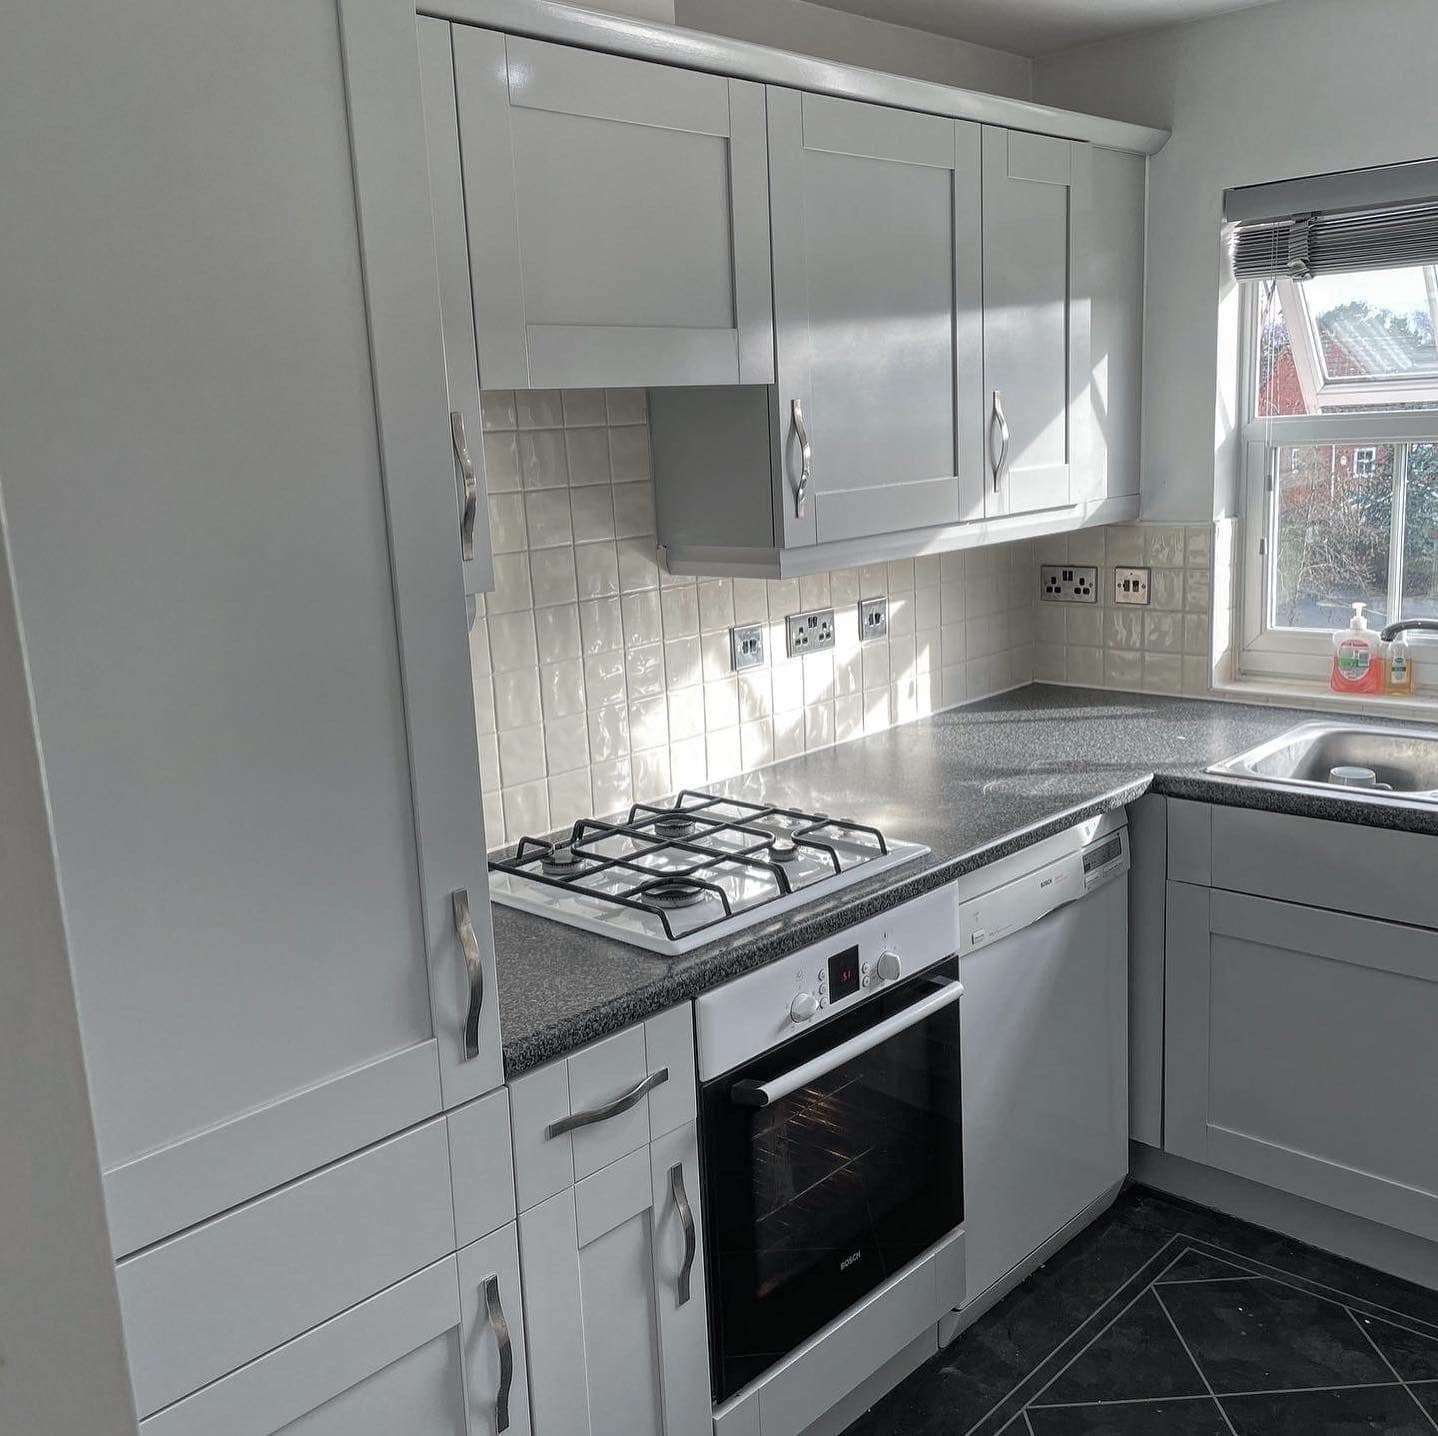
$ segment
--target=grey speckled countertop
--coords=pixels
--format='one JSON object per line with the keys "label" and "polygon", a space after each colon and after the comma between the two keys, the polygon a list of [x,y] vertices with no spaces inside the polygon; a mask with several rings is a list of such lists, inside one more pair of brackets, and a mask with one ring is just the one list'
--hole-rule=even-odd
{"label": "grey speckled countertop", "polygon": [[1099,813],[1126,805],[1150,789],[1167,795],[1438,834],[1438,813],[1365,797],[1351,798],[1267,788],[1204,774],[1205,768],[1319,715],[1290,709],[1036,685],[716,784],[730,794],[858,817],[895,838],[925,844],[930,853],[834,896],[673,960],[495,903],[493,910],[506,1075],[514,1076],[1008,854]]}

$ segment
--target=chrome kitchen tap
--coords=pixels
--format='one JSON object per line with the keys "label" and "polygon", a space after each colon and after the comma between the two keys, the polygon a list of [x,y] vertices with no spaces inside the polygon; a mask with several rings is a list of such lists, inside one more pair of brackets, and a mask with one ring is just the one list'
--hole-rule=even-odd
{"label": "chrome kitchen tap", "polygon": [[1432,619],[1411,619],[1394,622],[1381,630],[1380,638],[1383,643],[1389,643],[1400,633],[1410,631],[1424,631],[1438,633],[1438,620]]}

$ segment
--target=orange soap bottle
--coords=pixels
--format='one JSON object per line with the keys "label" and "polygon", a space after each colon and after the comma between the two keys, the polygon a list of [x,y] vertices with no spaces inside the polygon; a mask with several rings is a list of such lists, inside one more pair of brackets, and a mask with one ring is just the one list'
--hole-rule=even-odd
{"label": "orange soap bottle", "polygon": [[1364,614],[1365,604],[1359,601],[1352,604],[1354,615],[1347,629],[1335,631],[1333,635],[1334,653],[1329,685],[1335,693],[1374,694],[1382,691],[1383,669],[1379,636],[1368,627]]}

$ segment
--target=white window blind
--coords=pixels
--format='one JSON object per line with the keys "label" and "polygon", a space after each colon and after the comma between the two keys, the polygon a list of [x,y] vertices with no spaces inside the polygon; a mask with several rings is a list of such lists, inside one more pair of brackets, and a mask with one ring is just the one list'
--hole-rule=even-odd
{"label": "white window blind", "polygon": [[1438,200],[1379,209],[1329,213],[1318,212],[1278,219],[1239,222],[1232,233],[1232,255],[1235,278],[1242,280],[1278,278],[1309,279],[1317,275],[1377,269],[1393,269],[1438,263]]}

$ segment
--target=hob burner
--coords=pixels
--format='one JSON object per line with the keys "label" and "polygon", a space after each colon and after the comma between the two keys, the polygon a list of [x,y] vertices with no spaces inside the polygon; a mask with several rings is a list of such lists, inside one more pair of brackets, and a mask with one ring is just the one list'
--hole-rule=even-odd
{"label": "hob burner", "polygon": [[781,863],[789,863],[795,861],[798,856],[798,849],[796,844],[792,839],[784,837],[776,837],[768,847],[768,854],[770,858]]}
{"label": "hob burner", "polygon": [[672,910],[690,907],[702,902],[708,890],[701,885],[685,879],[675,878],[664,880],[644,889],[640,895],[646,901],[662,909]]}
{"label": "hob burner", "polygon": [[541,867],[545,875],[562,876],[570,874],[580,865],[580,859],[570,846],[555,846],[542,858]]}
{"label": "hob burner", "polygon": [[656,835],[668,840],[678,839],[690,836],[696,831],[698,825],[694,818],[680,812],[659,816],[652,822],[652,829]]}

